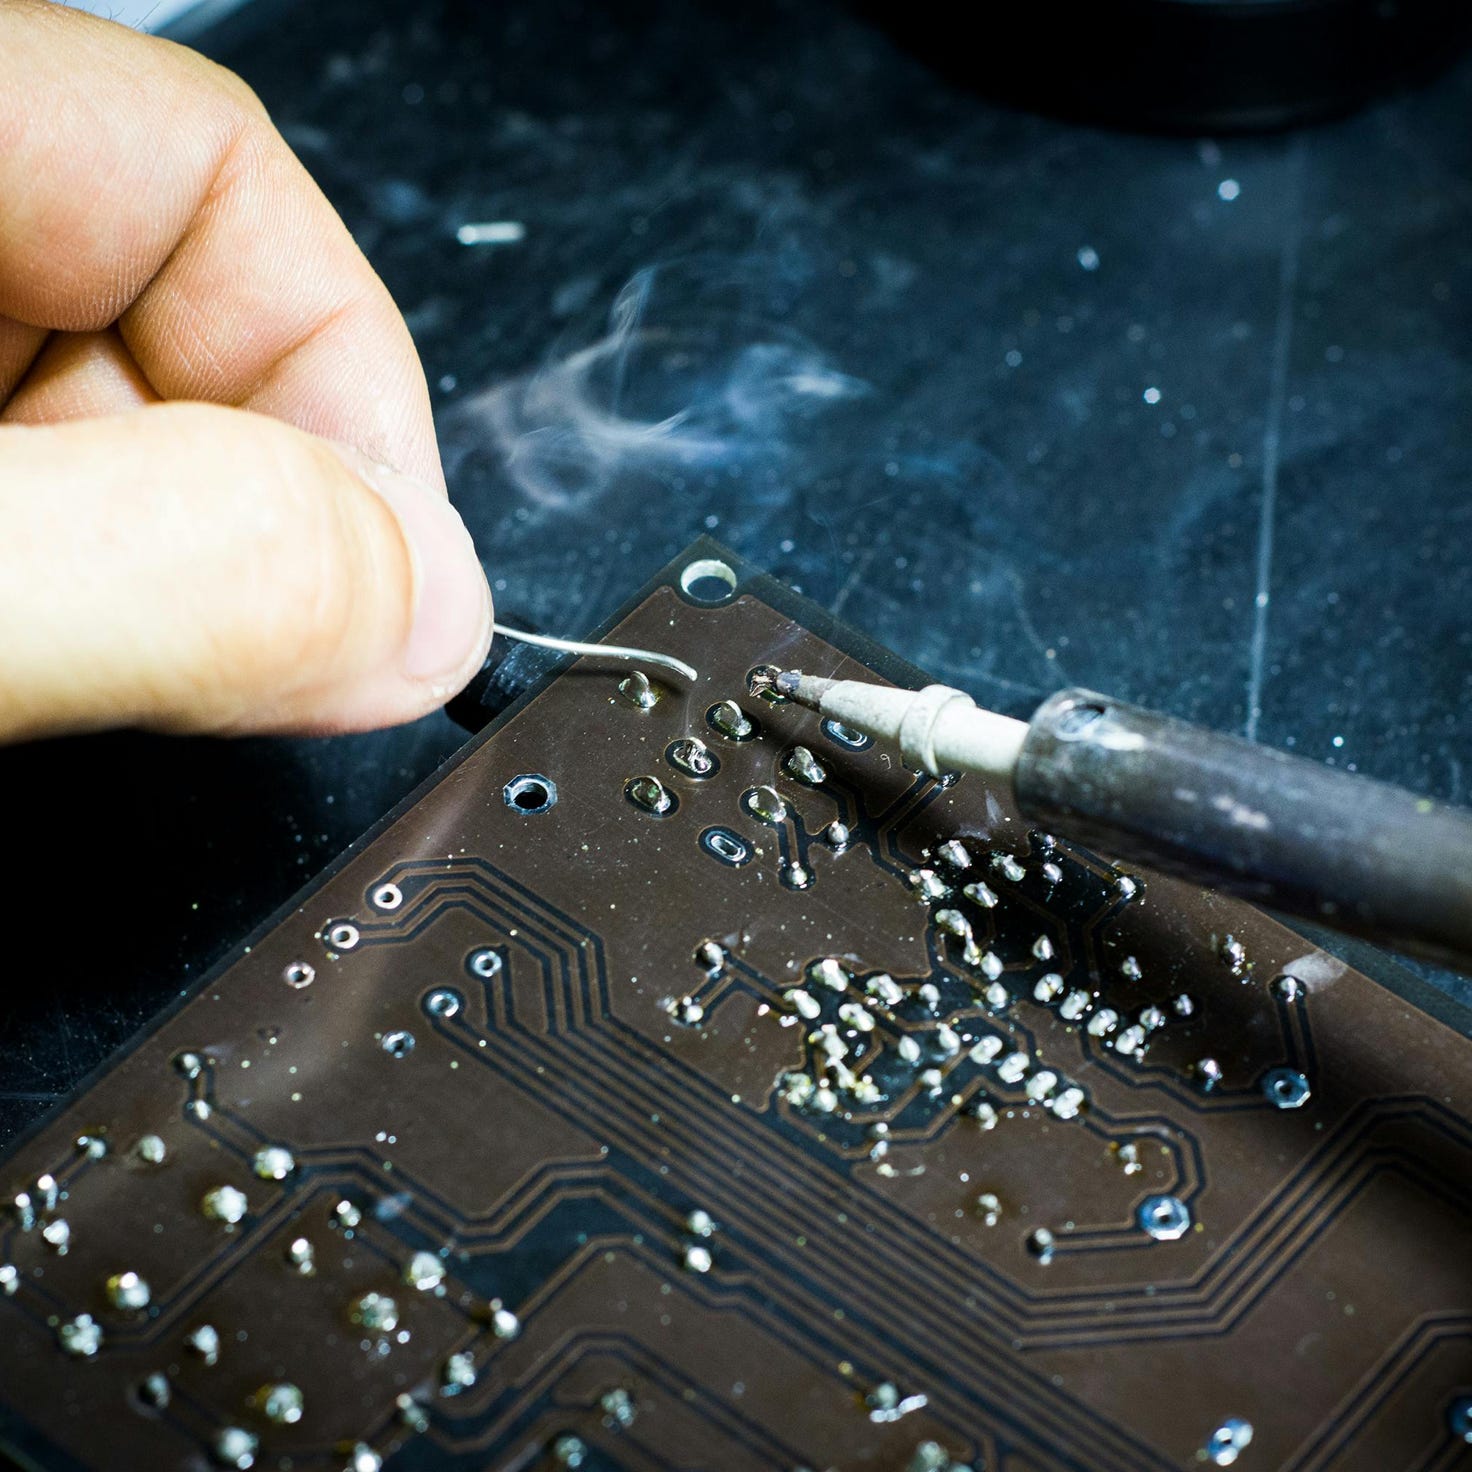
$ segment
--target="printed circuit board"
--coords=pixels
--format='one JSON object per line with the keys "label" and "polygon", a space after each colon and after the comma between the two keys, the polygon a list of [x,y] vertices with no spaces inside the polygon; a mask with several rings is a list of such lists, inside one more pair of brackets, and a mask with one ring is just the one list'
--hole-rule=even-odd
{"label": "printed circuit board", "polygon": [[1112,864],[1024,825],[1000,792],[912,775],[893,754],[764,692],[763,664],[913,683],[922,678],[730,558],[726,582],[663,574],[604,636],[676,654],[701,670],[694,685],[585,658],[534,691],[0,1165],[0,1441],[22,1466],[52,1469],[555,1469],[744,1472],[1152,1472],[1168,1468],[1447,1470],[1472,1458],[1472,1046],[1462,1032],[1247,906]]}

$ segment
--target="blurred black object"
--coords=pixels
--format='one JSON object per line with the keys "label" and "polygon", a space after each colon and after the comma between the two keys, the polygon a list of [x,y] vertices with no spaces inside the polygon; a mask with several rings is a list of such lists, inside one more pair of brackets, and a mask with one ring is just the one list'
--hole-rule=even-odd
{"label": "blurred black object", "polygon": [[1033,0],[1003,9],[987,7],[984,31],[978,18],[982,8],[953,6],[946,0],[854,0],[861,12],[949,78],[1011,105],[1084,120],[1171,131],[1237,132],[1276,129],[1345,113],[1388,89],[1430,75],[1455,58],[1472,36],[1472,7],[1463,0],[1093,0]]}
{"label": "blurred black object", "polygon": [[[557,667],[567,662],[571,656],[564,653],[509,639],[497,632],[482,668],[461,693],[446,704],[446,714],[466,731],[475,734]],[[511,616],[509,625],[534,633],[545,633],[533,620]]]}

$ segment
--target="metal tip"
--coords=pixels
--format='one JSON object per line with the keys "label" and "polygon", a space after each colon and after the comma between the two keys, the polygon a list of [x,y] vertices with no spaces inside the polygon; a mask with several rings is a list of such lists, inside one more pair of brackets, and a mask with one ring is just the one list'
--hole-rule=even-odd
{"label": "metal tip", "polygon": [[821,705],[824,695],[836,682],[830,679],[805,675],[800,671],[793,670],[776,674],[772,687],[779,697],[815,711],[821,710]]}

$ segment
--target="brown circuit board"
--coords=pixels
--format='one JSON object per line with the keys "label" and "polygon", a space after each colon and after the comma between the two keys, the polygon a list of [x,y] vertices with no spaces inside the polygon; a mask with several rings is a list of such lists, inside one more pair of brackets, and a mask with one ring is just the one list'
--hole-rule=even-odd
{"label": "brown circuit board", "polygon": [[757,666],[920,680],[796,597],[705,546],[693,565],[724,557],[727,583],[666,571],[604,637],[677,654],[700,668],[698,681],[632,679],[618,663],[582,659],[531,694],[106,1069],[0,1166],[0,1443],[22,1466],[52,1469],[555,1469],[741,1472],[1153,1472],[1157,1469],[1449,1469],[1472,1460],[1472,1045],[1459,1029],[1247,906],[1106,862],[1024,825],[999,791],[912,775],[890,752],[763,694]]}

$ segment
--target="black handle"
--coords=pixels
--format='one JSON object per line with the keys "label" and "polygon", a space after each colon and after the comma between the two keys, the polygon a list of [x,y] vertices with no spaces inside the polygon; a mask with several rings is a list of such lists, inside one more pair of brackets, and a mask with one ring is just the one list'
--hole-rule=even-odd
{"label": "black handle", "polygon": [[1472,969],[1472,814],[1390,786],[1160,715],[1084,690],[1064,690],[1043,704],[1032,719],[1015,776],[1019,806],[1028,817],[1119,858],[1129,859],[1465,970]]}

